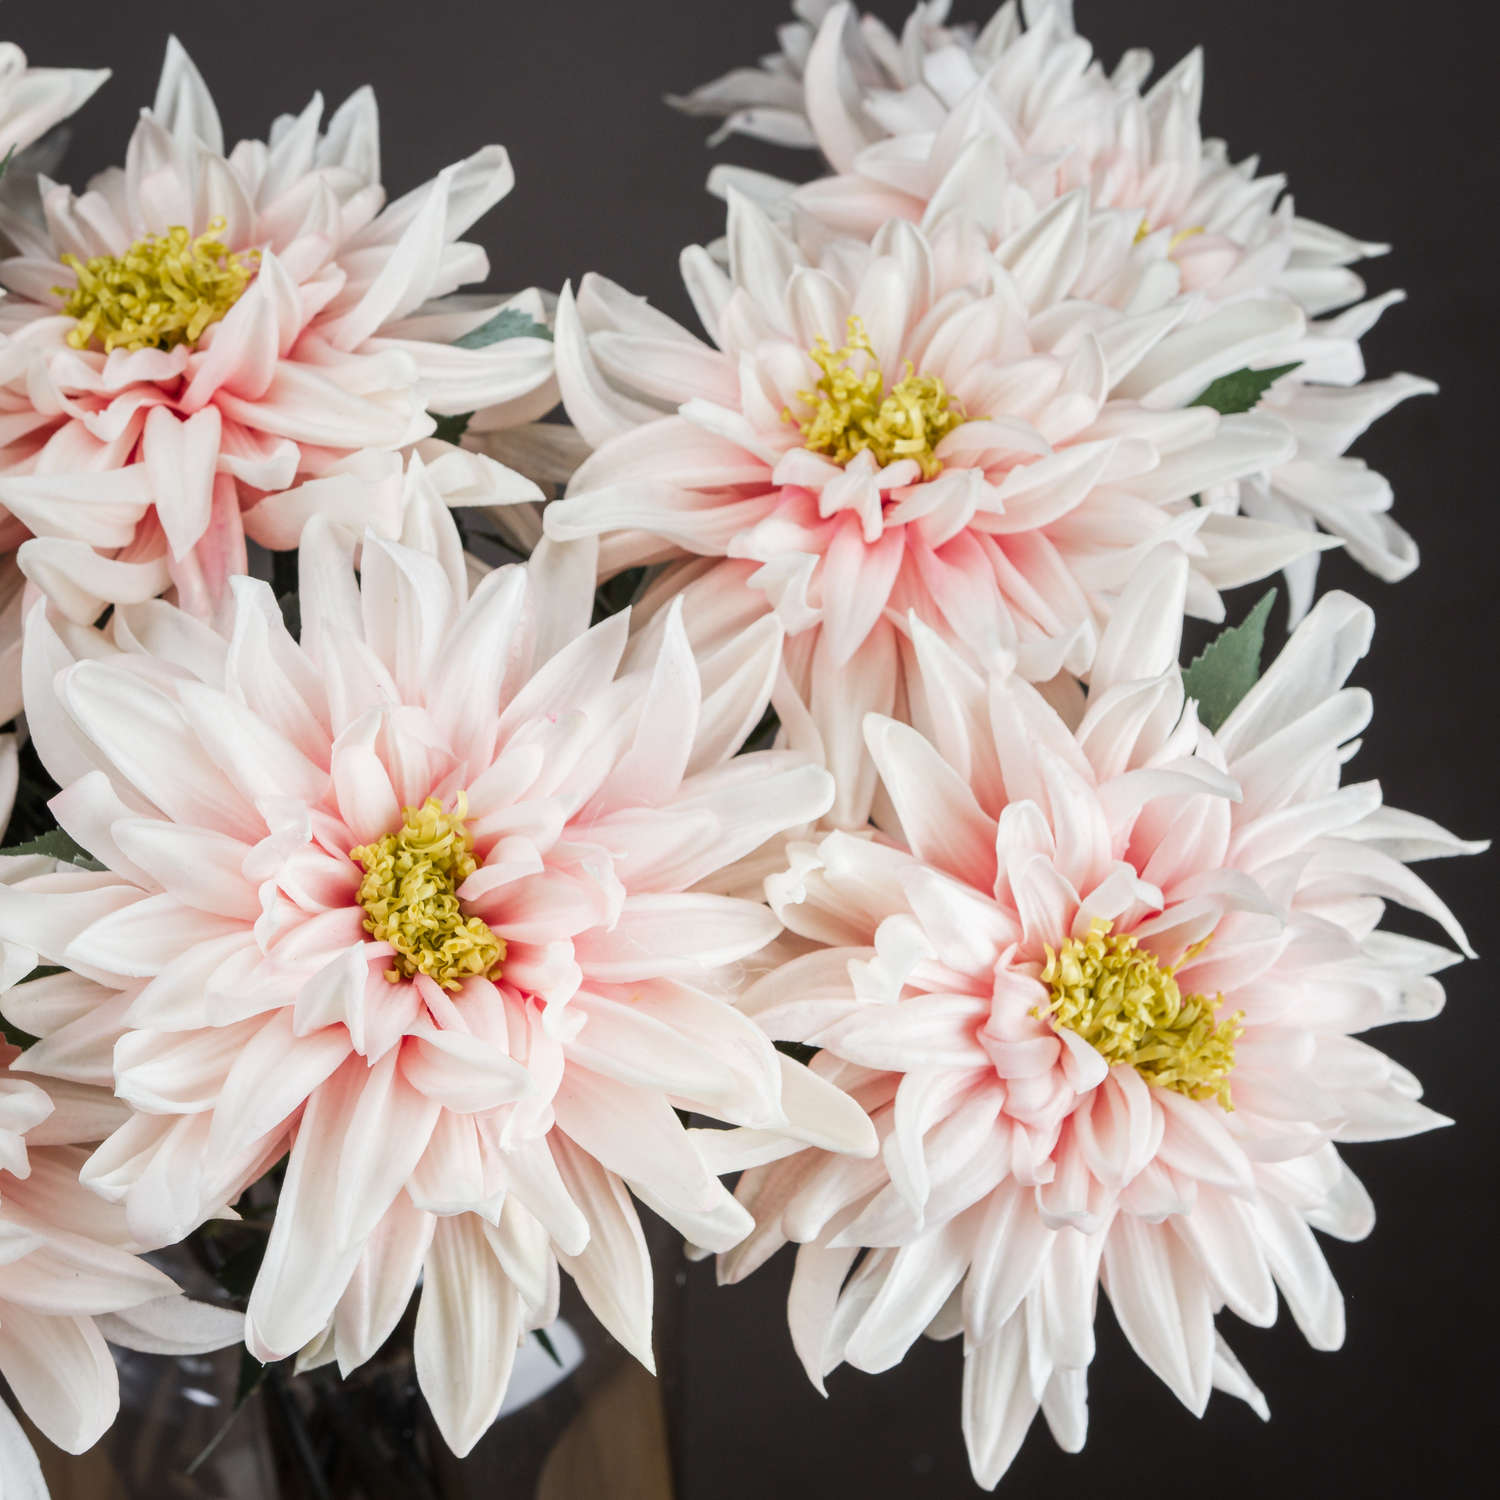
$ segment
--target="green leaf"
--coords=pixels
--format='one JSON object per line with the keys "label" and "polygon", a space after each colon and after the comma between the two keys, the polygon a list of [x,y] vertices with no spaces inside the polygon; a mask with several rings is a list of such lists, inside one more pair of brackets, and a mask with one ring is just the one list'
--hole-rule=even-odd
{"label": "green leaf", "polygon": [[564,1364],[556,1350],[550,1337],[544,1329],[538,1329],[534,1331],[534,1336],[544,1351],[559,1369],[565,1369]]}
{"label": "green leaf", "polygon": [[13,144],[6,152],[3,160],[0,160],[0,180],[2,180],[8,171],[15,154],[15,145]]}
{"label": "green leaf", "polygon": [[512,307],[503,309],[481,325],[453,341],[455,347],[467,349],[480,349],[499,342],[519,337],[531,337],[551,341],[553,336],[547,327],[536,322],[522,309]]}
{"label": "green leaf", "polygon": [[0,855],[13,857],[17,856],[38,855],[53,858],[89,870],[101,870],[105,867],[98,862],[81,846],[60,828],[55,828],[27,842],[0,849]]}
{"label": "green leaf", "polygon": [[1223,415],[1234,415],[1249,412],[1257,406],[1266,392],[1275,381],[1299,367],[1300,361],[1266,370],[1243,369],[1216,379],[1189,405],[1210,407]]}
{"label": "green leaf", "polygon": [[431,436],[435,439],[457,445],[466,431],[474,413],[470,412],[454,415],[444,415],[432,414],[435,424],[435,429]]}
{"label": "green leaf", "polygon": [[34,740],[28,739],[18,750],[19,775],[14,808],[3,841],[18,844],[49,832],[57,826],[48,804],[60,789],[40,761]]}
{"label": "green leaf", "polygon": [[1188,696],[1197,700],[1200,721],[1213,731],[1217,731],[1259,678],[1266,625],[1277,592],[1273,587],[1259,600],[1239,625],[1225,629],[1183,672],[1183,683]]}

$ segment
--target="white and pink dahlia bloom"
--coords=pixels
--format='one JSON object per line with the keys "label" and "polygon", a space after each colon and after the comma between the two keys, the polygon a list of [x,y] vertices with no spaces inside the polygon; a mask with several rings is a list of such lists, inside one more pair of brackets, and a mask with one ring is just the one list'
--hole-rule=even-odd
{"label": "white and pink dahlia bloom", "polygon": [[[127,1110],[104,1089],[62,1081],[38,1081],[13,1070],[18,1048],[0,1038],[0,1372],[17,1404],[49,1440],[73,1454],[90,1447],[112,1423],[120,1404],[116,1368],[105,1341],[159,1353],[202,1353],[239,1341],[244,1321],[237,1314],[188,1301],[166,1274],[141,1259],[123,1210],[82,1186],[78,1177],[90,1147],[125,1118]],[[9,1500],[44,1500],[46,1489],[31,1445],[8,1407],[0,1401],[0,1489]],[[77,879],[74,873],[54,873],[52,860],[31,856],[0,859],[0,884],[26,880],[62,889]],[[8,991],[34,967],[36,954],[6,943],[0,962],[0,990]]]}
{"label": "white and pink dahlia bloom", "polygon": [[864,727],[886,794],[876,830],[790,846],[788,871],[767,883],[773,906],[803,950],[750,986],[741,1007],[772,1036],[819,1048],[811,1068],[864,1103],[882,1141],[878,1159],[844,1160],[765,1137],[744,1138],[739,1194],[758,1230],[721,1263],[727,1279],[743,1277],[788,1240],[801,1243],[788,1309],[794,1344],[816,1385],[842,1361],[869,1372],[893,1366],[921,1334],[964,1337],[963,1426],[976,1479],[993,1487],[1010,1463],[1039,1407],[1065,1450],[1083,1444],[1097,1290],[1102,1287],[1139,1357],[1197,1414],[1215,1385],[1266,1409],[1213,1323],[1222,1307],[1261,1327],[1277,1317],[1277,1287],[1312,1345],[1333,1349],[1344,1337],[1344,1305],[1312,1231],[1357,1240],[1372,1228],[1372,1206],[1336,1147],[1419,1132],[1446,1122],[1421,1103],[1418,1081],[1356,1035],[1380,1024],[1434,1016],[1443,994],[1432,974],[1457,958],[1443,947],[1378,930],[1386,900],[1430,915],[1468,953],[1457,923],[1406,862],[1471,849],[1425,820],[1383,807],[1376,783],[1340,784],[1341,766],[1370,713],[1369,695],[1344,683],[1369,643],[1371,612],[1345,594],[1326,595],[1216,735],[1201,725],[1176,665],[1188,564],[1163,552],[1142,570],[1103,636],[1088,695],[1061,713],[1017,677],[982,679],[930,631],[914,625],[922,688],[916,728],[872,715]]}
{"label": "white and pink dahlia bloom", "polygon": [[[1346,451],[1368,425],[1407,397],[1436,390],[1430,381],[1404,374],[1367,382],[1358,340],[1402,294],[1395,291],[1359,304],[1365,288],[1350,264],[1386,250],[1298,216],[1282,175],[1258,175],[1258,161],[1231,162],[1226,146],[1201,134],[1203,59],[1195,50],[1148,88],[1151,53],[1133,49],[1108,75],[1073,24],[1071,0],[1031,0],[1002,6],[982,32],[944,27],[926,4],[914,11],[898,44],[882,24],[846,4],[822,7],[814,38],[788,33],[799,66],[774,68],[780,101],[774,114],[743,109],[744,96],[724,81],[699,102],[733,108],[733,127],[787,141],[796,134],[783,121],[797,117],[833,172],[801,186],[725,166],[710,181],[721,192],[734,185],[807,228],[868,238],[894,216],[929,225],[958,203],[1002,237],[1015,221],[1082,187],[1097,207],[1124,211],[1177,269],[1184,292],[1199,294],[1200,313],[1234,300],[1289,295],[1317,322],[1254,362],[1262,370],[1295,365],[1264,399],[1296,431],[1298,448],[1294,459],[1241,481],[1237,500],[1243,513],[1337,534],[1357,562],[1388,582],[1406,576],[1417,564],[1416,544],[1389,516],[1392,487]],[[1295,620],[1313,600],[1318,556],[1309,553],[1287,568]]]}
{"label": "white and pink dahlia bloom", "polygon": [[[689,629],[730,634],[755,613],[773,610],[787,631],[787,664],[825,739],[859,758],[863,712],[901,712],[905,618],[911,611],[982,665],[1004,652],[1033,681],[1086,670],[1114,601],[1152,547],[1175,541],[1192,557],[1189,613],[1222,619],[1220,590],[1263,577],[1327,539],[1222,511],[1215,491],[1292,453],[1294,438],[1281,419],[1260,412],[1226,417],[1194,401],[1212,382],[1301,331],[1304,316],[1288,299],[1243,302],[1194,324],[1158,245],[1136,244],[1129,216],[1093,210],[1080,189],[991,249],[982,233],[955,215],[929,234],[902,220],[886,224],[871,243],[841,239],[808,253],[745,197],[730,201],[728,272],[697,247],[683,256],[686,279],[711,344],[595,275],[558,303],[558,376],[570,418],[596,449],[544,520],[553,538],[600,535],[603,572],[697,555],[658,580],[656,598],[689,588]],[[853,785],[874,782],[837,758],[842,821],[862,822],[866,803]]]}
{"label": "white and pink dahlia bloom", "polygon": [[433,432],[432,416],[488,408],[491,426],[534,419],[556,402],[549,340],[522,336],[470,348],[461,343],[507,306],[544,321],[541,295],[448,297],[488,273],[484,250],[459,236],[512,188],[513,173],[503,148],[488,146],[397,201],[385,203],[374,94],[360,89],[321,128],[322,98],[272,126],[269,142],[242,141],[226,155],[218,114],[198,72],[177,42],[171,42],[154,108],[142,112],[122,167],[100,174],[83,194],[43,181],[40,226],[16,214],[2,220],[21,252],[0,266],[0,549],[6,554],[8,622],[20,616],[16,567],[44,591],[65,595],[70,618],[90,624],[106,604],[136,603],[170,590],[181,607],[205,617],[225,598],[227,577],[246,570],[246,538],[284,549],[298,540],[281,493],[363,450],[396,450]]}
{"label": "white and pink dahlia bloom", "polygon": [[324,517],[309,522],[300,551],[301,642],[289,635],[266,584],[238,577],[223,634],[161,600],[116,610],[108,639],[33,610],[26,636],[27,719],[43,762],[62,788],[50,804],[61,825],[105,867],[72,875],[66,891],[23,881],[0,893],[0,931],[65,972],[11,992],[6,1014],[39,1040],[20,1065],[41,1075],[112,1086],[133,1111],[83,1168],[84,1184],[122,1206],[134,1235],[157,1244],[183,1237],[290,1152],[264,1260],[249,1303],[246,1344],[261,1359],[336,1357],[347,1371],[380,1347],[423,1277],[415,1352],[420,1380],[449,1443],[466,1453],[499,1410],[519,1336],[555,1316],[559,1267],[571,1274],[605,1326],[650,1362],[651,1270],[631,1193],[704,1248],[732,1246],[752,1221],[701,1160],[676,1108],[841,1148],[875,1150],[867,1119],[854,1103],[786,1058],[731,1004],[746,963],[781,931],[765,903],[703,887],[771,837],[822,815],[833,795],[827,771],[787,751],[734,755],[766,708],[781,638],[772,619],[723,649],[695,656],[675,621],[655,651],[629,656],[626,614],[592,627],[593,548],[541,546],[530,564],[484,574],[473,590],[450,512],[435,500],[410,508],[400,543],[366,534],[360,555]]}

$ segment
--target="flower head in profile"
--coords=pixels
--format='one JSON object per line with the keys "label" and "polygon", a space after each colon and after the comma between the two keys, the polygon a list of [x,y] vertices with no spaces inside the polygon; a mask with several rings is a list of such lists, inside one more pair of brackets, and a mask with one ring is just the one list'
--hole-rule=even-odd
{"label": "flower head in profile", "polygon": [[1469,848],[1427,821],[1384,807],[1376,783],[1340,784],[1341,766],[1370,713],[1369,695],[1344,683],[1369,642],[1371,613],[1345,594],[1326,595],[1216,734],[1201,725],[1175,665],[1188,564],[1164,551],[1142,569],[1104,633],[1088,694],[1060,711],[1015,677],[982,680],[930,631],[914,626],[922,689],[916,728],[872,715],[864,727],[886,793],[876,832],[791,845],[788,870],[768,883],[773,906],[804,950],[750,986],[742,1006],[770,1035],[819,1049],[811,1068],[864,1103],[882,1141],[878,1160],[859,1163],[783,1147],[764,1153],[737,1189],[758,1230],[721,1262],[726,1278],[743,1277],[788,1239],[801,1245],[788,1307],[794,1344],[816,1385],[841,1361],[871,1372],[895,1365],[919,1335],[964,1336],[963,1426],[976,1479],[992,1487],[1008,1467],[1039,1407],[1065,1450],[1083,1444],[1097,1290],[1102,1287],[1135,1353],[1197,1414],[1215,1386],[1266,1408],[1213,1322],[1222,1307],[1258,1327],[1276,1319],[1278,1289],[1309,1342],[1327,1350],[1343,1340],[1343,1303],[1312,1231],[1357,1240],[1372,1228],[1371,1202],[1338,1153],[1339,1144],[1405,1136],[1446,1122],[1421,1103],[1417,1080],[1357,1035],[1387,1022],[1432,1017],[1443,1001],[1434,973],[1457,955],[1377,926],[1387,900],[1429,915],[1468,953],[1457,923],[1406,862]]}
{"label": "flower head in profile", "polygon": [[[227,153],[213,99],[180,44],[171,42],[154,108],[142,112],[122,166],[99,175],[82,195],[44,181],[40,226],[14,215],[4,223],[21,253],[0,263],[0,411],[5,415],[0,470],[0,546],[8,557],[7,618],[13,628],[22,608],[15,565],[80,623],[91,623],[107,604],[133,604],[170,590],[181,607],[206,618],[225,599],[227,578],[246,569],[246,538],[279,548],[295,544],[280,495],[365,450],[397,450],[433,432],[432,416],[489,407],[492,426],[536,418],[555,402],[550,342],[527,336],[469,347],[500,310],[499,299],[448,297],[488,273],[484,251],[459,237],[510,190],[514,177],[504,149],[489,146],[398,200],[385,202],[374,95],[360,89],[322,127],[322,99],[274,124],[268,141],[242,141]],[[538,293],[524,294],[512,307],[545,317]]]}
{"label": "flower head in profile", "polygon": [[[1297,215],[1282,175],[1261,176],[1256,161],[1232,162],[1224,142],[1204,138],[1200,124],[1204,58],[1196,50],[1149,86],[1151,53],[1135,48],[1108,74],[1074,26],[1071,0],[1011,0],[979,31],[941,26],[930,5],[918,5],[896,43],[881,23],[846,4],[819,7],[814,30],[788,28],[789,52],[761,72],[742,70],[691,98],[706,112],[730,111],[734,129],[818,147],[832,172],[800,186],[722,165],[710,180],[721,193],[737,186],[805,225],[868,239],[896,216],[930,227],[956,205],[983,221],[997,240],[1065,194],[1086,187],[1095,206],[1125,213],[1207,311],[1224,302],[1271,295],[1292,297],[1316,321],[1256,359],[1257,368],[1283,371],[1264,403],[1286,419],[1299,440],[1294,457],[1237,482],[1231,497],[1242,514],[1336,534],[1359,563],[1387,582],[1406,576],[1417,564],[1416,544],[1389,516],[1392,487],[1346,451],[1371,423],[1407,397],[1436,390],[1431,382],[1406,374],[1366,382],[1359,340],[1402,294],[1394,292],[1360,303],[1365,287],[1350,265],[1386,250]],[[1319,560],[1310,552],[1287,566],[1295,621],[1311,604]]]}
{"label": "flower head in profile", "polygon": [[[78,1179],[90,1147],[124,1119],[126,1111],[107,1090],[65,1081],[40,1081],[13,1070],[18,1048],[0,1038],[0,1358],[0,1369],[16,1403],[49,1440],[73,1454],[90,1447],[112,1423],[120,1403],[116,1368],[106,1342],[163,1353],[201,1353],[239,1341],[243,1323],[239,1315],[186,1300],[168,1276],[142,1260],[122,1209],[87,1190]],[[0,1483],[6,1494],[46,1494],[35,1454],[8,1406],[0,1401]],[[82,872],[57,871],[52,860],[32,855],[0,858],[0,885],[20,881],[55,890],[77,884]],[[37,956],[22,945],[6,943],[0,953],[0,991],[8,991],[31,971]]]}
{"label": "flower head in profile", "polygon": [[325,517],[309,521],[300,550],[300,642],[289,635],[266,585],[239,577],[223,635],[160,600],[116,611],[108,642],[35,609],[27,624],[27,715],[41,758],[62,789],[51,805],[62,826],[105,866],[60,892],[22,881],[0,894],[0,929],[64,971],[11,992],[9,1018],[40,1040],[21,1061],[36,1074],[112,1086],[133,1112],[87,1162],[83,1182],[123,1207],[133,1233],[152,1244],[181,1238],[286,1155],[285,1177],[247,1319],[247,1347],[261,1359],[337,1357],[346,1370],[378,1349],[424,1277],[415,1348],[420,1380],[451,1446],[465,1453],[495,1418],[520,1334],[555,1316],[559,1266],[571,1274],[606,1327],[650,1361],[651,1276],[631,1191],[700,1246],[724,1249],[751,1221],[706,1167],[674,1110],[873,1151],[867,1120],[853,1103],[788,1060],[729,1001],[745,963],[780,931],[765,904],[715,889],[716,875],[782,831],[820,817],[833,795],[826,771],[787,751],[733,756],[764,711],[780,647],[771,619],[726,648],[695,656],[677,622],[654,651],[627,656],[628,616],[591,626],[593,549],[541,546],[530,564],[484,574],[473,588],[449,511],[435,494],[408,508],[400,542],[366,533],[360,553]]}
{"label": "flower head in profile", "polygon": [[719,560],[667,569],[653,597],[687,590],[689,628],[731,633],[758,611],[774,610],[788,632],[788,669],[810,706],[840,785],[839,821],[862,822],[874,778],[858,737],[864,711],[891,712],[904,698],[903,623],[911,611],[982,664],[1008,653],[1033,680],[1087,670],[1101,624],[1148,550],[1176,541],[1192,556],[1191,613],[1220,618],[1219,590],[1263,576],[1319,542],[1304,532],[1225,513],[1196,499],[1291,452],[1289,429],[1264,413],[1225,417],[1193,400],[1213,382],[1303,328],[1302,313],[1286,299],[1248,302],[1191,325],[1173,273],[1120,215],[1094,213],[1080,189],[992,249],[976,227],[954,217],[929,235],[902,220],[888,223],[872,242],[837,240],[811,253],[742,196],[730,202],[728,274],[700,249],[684,255],[685,279],[712,342],[707,344],[602,278],[590,277],[558,306],[558,376],[570,417],[596,449],[544,520],[549,536],[600,536],[604,571],[686,556]]}

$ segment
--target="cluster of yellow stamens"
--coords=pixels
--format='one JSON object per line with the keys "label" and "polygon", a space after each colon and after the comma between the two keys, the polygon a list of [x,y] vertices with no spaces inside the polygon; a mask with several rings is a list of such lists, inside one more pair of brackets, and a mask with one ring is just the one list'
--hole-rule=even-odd
{"label": "cluster of yellow stamens", "polygon": [[1215,1099],[1226,1111],[1232,1108],[1228,1078],[1235,1065],[1234,1042],[1243,1033],[1243,1012],[1236,1012],[1220,1023],[1214,1020],[1223,998],[1181,993],[1174,973],[1204,948],[1207,940],[1190,948],[1174,966],[1164,966],[1131,935],[1112,933],[1111,924],[1095,921],[1085,939],[1069,938],[1056,953],[1049,946],[1042,978],[1051,991],[1050,1003],[1037,1012],[1080,1035],[1111,1064],[1130,1064],[1150,1083],[1200,1100]]}
{"label": "cluster of yellow stamens", "polygon": [[146,235],[121,256],[95,256],[84,262],[70,252],[61,257],[62,263],[75,273],[77,286],[52,289],[64,299],[63,313],[77,320],[66,341],[81,351],[97,340],[105,350],[170,349],[182,343],[195,344],[209,326],[223,318],[249,285],[260,259],[260,250],[231,253],[217,236],[223,233],[226,221],[217,217],[205,233],[192,238],[184,226],[173,227],[163,235]]}
{"label": "cluster of yellow stamens", "polygon": [[[925,478],[930,479],[943,469],[933,450],[939,441],[966,419],[961,406],[949,396],[940,378],[916,374],[908,360],[904,377],[886,393],[878,360],[859,316],[851,316],[847,323],[848,343],[835,351],[822,336],[808,353],[822,373],[814,389],[797,392],[800,399],[813,408],[811,416],[798,420],[788,408],[782,416],[802,431],[806,449],[827,455],[842,466],[867,449],[882,467],[901,459],[915,459]],[[857,356],[864,356],[861,373],[852,367]]]}
{"label": "cluster of yellow stamens", "polygon": [[472,854],[473,840],[466,827],[467,799],[460,791],[452,813],[445,813],[436,797],[429,797],[420,809],[403,808],[403,827],[372,844],[352,848],[349,855],[366,870],[357,895],[367,914],[364,929],[396,950],[394,965],[384,973],[390,982],[424,973],[448,991],[458,990],[465,979],[476,976],[494,977],[505,955],[505,945],[478,916],[465,916],[455,890],[478,866]]}

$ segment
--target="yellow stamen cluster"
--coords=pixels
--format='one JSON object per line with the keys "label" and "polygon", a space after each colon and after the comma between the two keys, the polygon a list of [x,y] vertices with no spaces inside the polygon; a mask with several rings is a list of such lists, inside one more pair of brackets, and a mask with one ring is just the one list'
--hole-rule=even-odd
{"label": "yellow stamen cluster", "polygon": [[1216,1023],[1214,1017],[1224,998],[1180,993],[1175,971],[1202,950],[1207,941],[1191,947],[1175,965],[1165,968],[1153,954],[1139,947],[1135,936],[1112,933],[1109,923],[1094,922],[1086,939],[1069,938],[1056,953],[1049,946],[1042,978],[1052,992],[1049,1004],[1037,1013],[1079,1034],[1111,1064],[1130,1064],[1150,1083],[1200,1100],[1215,1099],[1226,1110],[1232,1109],[1228,1078],[1235,1065],[1234,1042],[1243,1032],[1243,1011]]}
{"label": "yellow stamen cluster", "polygon": [[[940,378],[915,374],[910,360],[906,364],[906,375],[885,394],[882,374],[861,319],[852,315],[848,321],[848,344],[835,351],[821,336],[809,355],[823,373],[813,390],[798,391],[799,398],[813,408],[812,416],[798,420],[788,408],[782,417],[803,431],[806,449],[825,454],[842,465],[868,449],[882,467],[901,459],[914,459],[920,466],[924,478],[932,479],[943,467],[932,451],[941,439],[966,419],[961,406],[949,396]],[[865,356],[862,374],[851,367],[857,355]]]}
{"label": "yellow stamen cluster", "polygon": [[84,350],[96,339],[106,350],[170,349],[182,343],[195,344],[209,326],[223,318],[249,285],[261,256],[259,250],[231,253],[216,236],[225,230],[225,220],[215,218],[206,232],[194,238],[180,225],[161,235],[146,235],[121,256],[96,256],[83,263],[72,253],[62,255],[61,262],[75,273],[77,286],[52,289],[64,299],[63,313],[78,320],[66,339],[74,349]]}
{"label": "yellow stamen cluster", "polygon": [[505,955],[505,945],[478,916],[465,917],[455,890],[478,866],[472,855],[473,840],[466,827],[467,798],[459,792],[453,813],[445,813],[436,797],[429,797],[420,809],[403,808],[404,826],[375,843],[350,849],[350,856],[366,870],[357,897],[367,913],[364,929],[396,950],[395,963],[384,975],[391,983],[423,973],[451,992],[472,976],[494,977]]}

